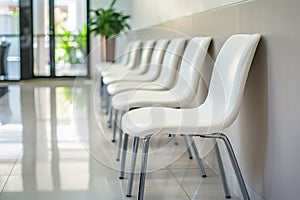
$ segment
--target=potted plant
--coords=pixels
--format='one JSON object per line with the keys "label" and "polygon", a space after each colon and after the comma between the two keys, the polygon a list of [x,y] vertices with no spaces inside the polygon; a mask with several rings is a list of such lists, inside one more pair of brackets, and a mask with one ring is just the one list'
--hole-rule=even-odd
{"label": "potted plant", "polygon": [[114,57],[114,52],[115,40],[114,36],[120,33],[121,31],[130,29],[130,26],[127,21],[130,17],[129,15],[125,15],[120,11],[116,11],[115,7],[114,6],[117,0],[113,0],[110,5],[107,9],[101,8],[94,10],[90,10],[89,25],[90,32],[94,34],[95,35],[101,35],[101,55],[102,61],[113,61]]}

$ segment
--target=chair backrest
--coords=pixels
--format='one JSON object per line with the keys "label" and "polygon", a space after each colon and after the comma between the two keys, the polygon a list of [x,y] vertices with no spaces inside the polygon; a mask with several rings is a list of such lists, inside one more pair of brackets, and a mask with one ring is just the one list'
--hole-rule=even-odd
{"label": "chair backrest", "polygon": [[147,71],[151,58],[151,57],[155,43],[155,41],[153,40],[149,40],[144,42],[143,41],[143,45],[141,55],[140,62],[137,68],[139,72],[139,73],[143,73]]}
{"label": "chair backrest", "polygon": [[188,44],[184,52],[179,71],[177,81],[174,86],[171,90],[174,94],[182,99],[182,103],[181,107],[188,105],[197,92],[198,85],[201,74],[200,72],[206,57],[207,57],[207,51],[211,41],[211,37],[196,37],[191,39]]}
{"label": "chair backrest", "polygon": [[158,84],[163,86],[167,88],[171,88],[173,86],[176,79],[177,72],[186,44],[186,39],[182,38],[177,38],[179,39],[173,39],[169,44],[166,50],[163,61],[162,66],[162,68],[158,78],[155,82]]}
{"label": "chair backrest", "polygon": [[129,58],[130,52],[129,54],[131,47],[132,49],[132,43],[134,42],[130,41],[129,41],[125,48],[118,59],[117,58],[116,62],[121,64],[122,65],[127,65],[129,62]]}
{"label": "chair backrest", "polygon": [[162,40],[157,40],[156,44],[154,47],[151,58],[148,71],[143,75],[146,75],[147,77],[151,77],[153,79],[158,77],[162,64],[166,49],[170,41],[166,39],[160,39]]}
{"label": "chair backrest", "polygon": [[248,74],[256,49],[260,39],[260,34],[238,34],[232,36],[225,42],[220,51],[215,62],[214,68],[212,74],[207,98],[204,103],[204,105],[211,104],[214,110],[220,113],[215,113],[218,115],[222,114],[224,118],[224,127],[229,126],[235,119],[238,113],[242,98]]}
{"label": "chair backrest", "polygon": [[142,47],[142,41],[141,41],[138,40],[133,42],[129,53],[129,60],[127,65],[129,68],[133,68],[137,66],[139,61],[140,56]]}

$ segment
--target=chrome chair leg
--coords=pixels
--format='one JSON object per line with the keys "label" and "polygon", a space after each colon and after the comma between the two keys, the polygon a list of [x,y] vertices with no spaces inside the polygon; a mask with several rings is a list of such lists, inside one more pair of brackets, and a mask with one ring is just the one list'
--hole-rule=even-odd
{"label": "chrome chair leg", "polygon": [[99,91],[100,96],[104,95],[103,94],[103,78],[100,74],[100,78],[98,79]]}
{"label": "chrome chair leg", "polygon": [[107,97],[108,95],[107,90],[107,86],[108,85],[104,84],[103,84],[102,88],[103,86],[103,91],[102,100],[104,109],[106,109],[107,105],[108,107]]}
{"label": "chrome chair leg", "polygon": [[115,142],[116,131],[117,127],[118,113],[119,111],[116,109],[115,111],[113,129],[112,142]]}
{"label": "chrome chair leg", "polygon": [[133,183],[134,174],[136,162],[137,154],[139,143],[139,137],[134,137],[133,146],[131,162],[130,167],[130,171],[128,177],[127,188],[126,193],[126,197],[131,197],[132,193],[132,189]]}
{"label": "chrome chair leg", "polygon": [[105,85],[102,81],[101,79],[100,86],[99,85],[100,89],[100,93],[101,97],[100,95],[101,103],[101,107],[104,108],[105,108],[106,103],[105,98]]}
{"label": "chrome chair leg", "polygon": [[125,170],[126,154],[127,154],[128,140],[129,135],[127,134],[125,134],[124,139],[123,148],[121,161],[120,168],[120,172],[119,179],[124,179]]}
{"label": "chrome chair leg", "polygon": [[188,137],[190,138],[192,148],[194,152],[195,157],[201,173],[202,175],[202,177],[207,177],[204,166],[203,165],[203,164],[199,155],[199,153],[194,141],[193,137],[192,136]]}
{"label": "chrome chair leg", "polygon": [[125,111],[122,111],[122,113],[120,117],[119,133],[118,146],[117,150],[116,161],[119,161],[120,160],[120,156],[122,145],[123,131],[122,132],[121,122],[122,118],[125,113]]}
{"label": "chrome chair leg", "polygon": [[226,148],[234,170],[238,181],[240,186],[240,187],[244,200],[250,200],[250,198],[247,190],[246,185],[245,183],[241,172],[235,155],[231,144],[227,136],[226,135],[221,133],[219,138],[223,140],[225,144]]}
{"label": "chrome chair leg", "polygon": [[107,116],[109,112],[110,102],[111,104],[110,99],[111,98],[107,91],[107,86],[106,89],[106,106],[105,107],[106,111],[105,109],[105,113]]}
{"label": "chrome chair leg", "polygon": [[240,187],[241,192],[243,196],[243,199],[248,200],[250,200],[250,197],[245,183],[241,172],[235,155],[231,144],[228,138],[225,134],[221,133],[213,133],[215,134],[203,135],[197,135],[203,138],[212,138],[219,139],[223,140],[223,141],[225,145],[230,159],[236,176]]}
{"label": "chrome chair leg", "polygon": [[140,178],[138,194],[138,200],[143,200],[144,198],[145,182],[146,178],[146,174],[147,164],[148,156],[149,144],[151,136],[148,136],[144,138],[142,152],[142,162],[141,167]]}
{"label": "chrome chair leg", "polygon": [[232,198],[231,197],[227,181],[225,172],[221,156],[219,149],[218,144],[216,140],[217,139],[214,139],[216,143],[215,144],[214,148],[218,164],[219,168],[222,181],[223,185],[224,192],[225,194],[225,198],[230,199],[228,198]]}
{"label": "chrome chair leg", "polygon": [[178,145],[178,142],[175,134],[172,134],[172,139],[174,143],[175,146]]}
{"label": "chrome chair leg", "polygon": [[[107,124],[108,122],[108,128],[111,128],[112,126],[113,111],[113,107],[111,103],[110,103],[109,108],[109,118]],[[111,98],[110,101],[111,102]]]}
{"label": "chrome chair leg", "polygon": [[188,136],[184,135],[183,137],[184,137],[185,144],[187,148],[187,152],[188,152],[190,160],[191,159],[193,159],[193,157],[190,147],[188,143],[188,141],[186,137]]}

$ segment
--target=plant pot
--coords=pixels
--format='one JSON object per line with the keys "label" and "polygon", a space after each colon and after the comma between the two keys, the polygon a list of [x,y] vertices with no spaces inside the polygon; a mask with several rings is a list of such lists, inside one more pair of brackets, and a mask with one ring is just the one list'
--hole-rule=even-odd
{"label": "plant pot", "polygon": [[112,62],[114,61],[115,51],[115,38],[106,39],[106,37],[105,36],[101,36],[101,61],[104,62]]}

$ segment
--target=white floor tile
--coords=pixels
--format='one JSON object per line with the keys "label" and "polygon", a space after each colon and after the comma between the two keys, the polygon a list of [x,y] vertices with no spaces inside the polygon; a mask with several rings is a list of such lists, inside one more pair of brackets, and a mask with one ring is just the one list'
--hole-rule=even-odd
{"label": "white floor tile", "polygon": [[[157,199],[168,200],[181,199],[179,200],[189,199],[184,191],[178,183],[171,172],[168,170],[160,170],[153,172],[147,173],[146,179],[145,194],[145,199],[148,200]],[[131,199],[137,199],[138,188],[139,180],[139,175],[137,174],[134,178],[134,185]],[[123,191],[126,191],[127,182],[127,178],[122,181]]]}
{"label": "white floor tile", "polygon": [[3,175],[9,175],[13,169],[13,168],[15,164],[13,161],[9,160],[7,160],[1,159],[0,166],[0,176]]}
{"label": "white floor tile", "polygon": [[[202,178],[200,173],[198,169],[173,169],[171,170],[180,184],[189,196],[190,198],[194,200],[207,199],[213,200],[218,199],[225,199],[225,195],[223,190],[223,186],[221,180],[221,178],[214,173],[211,169],[207,168],[206,169],[207,178]],[[232,199],[238,199],[233,197],[232,197]]]}
{"label": "white floor tile", "polygon": [[3,189],[8,178],[8,175],[0,175],[0,191]]}
{"label": "white floor tile", "polygon": [[6,185],[0,199],[25,200],[29,200],[36,199],[34,200],[54,199],[58,200],[73,199],[80,200],[107,199],[109,200],[114,199],[119,200],[121,195],[118,180],[111,178],[109,179],[105,176],[85,174],[79,174],[74,174],[45,175],[39,175],[35,176],[27,175],[11,176]]}

